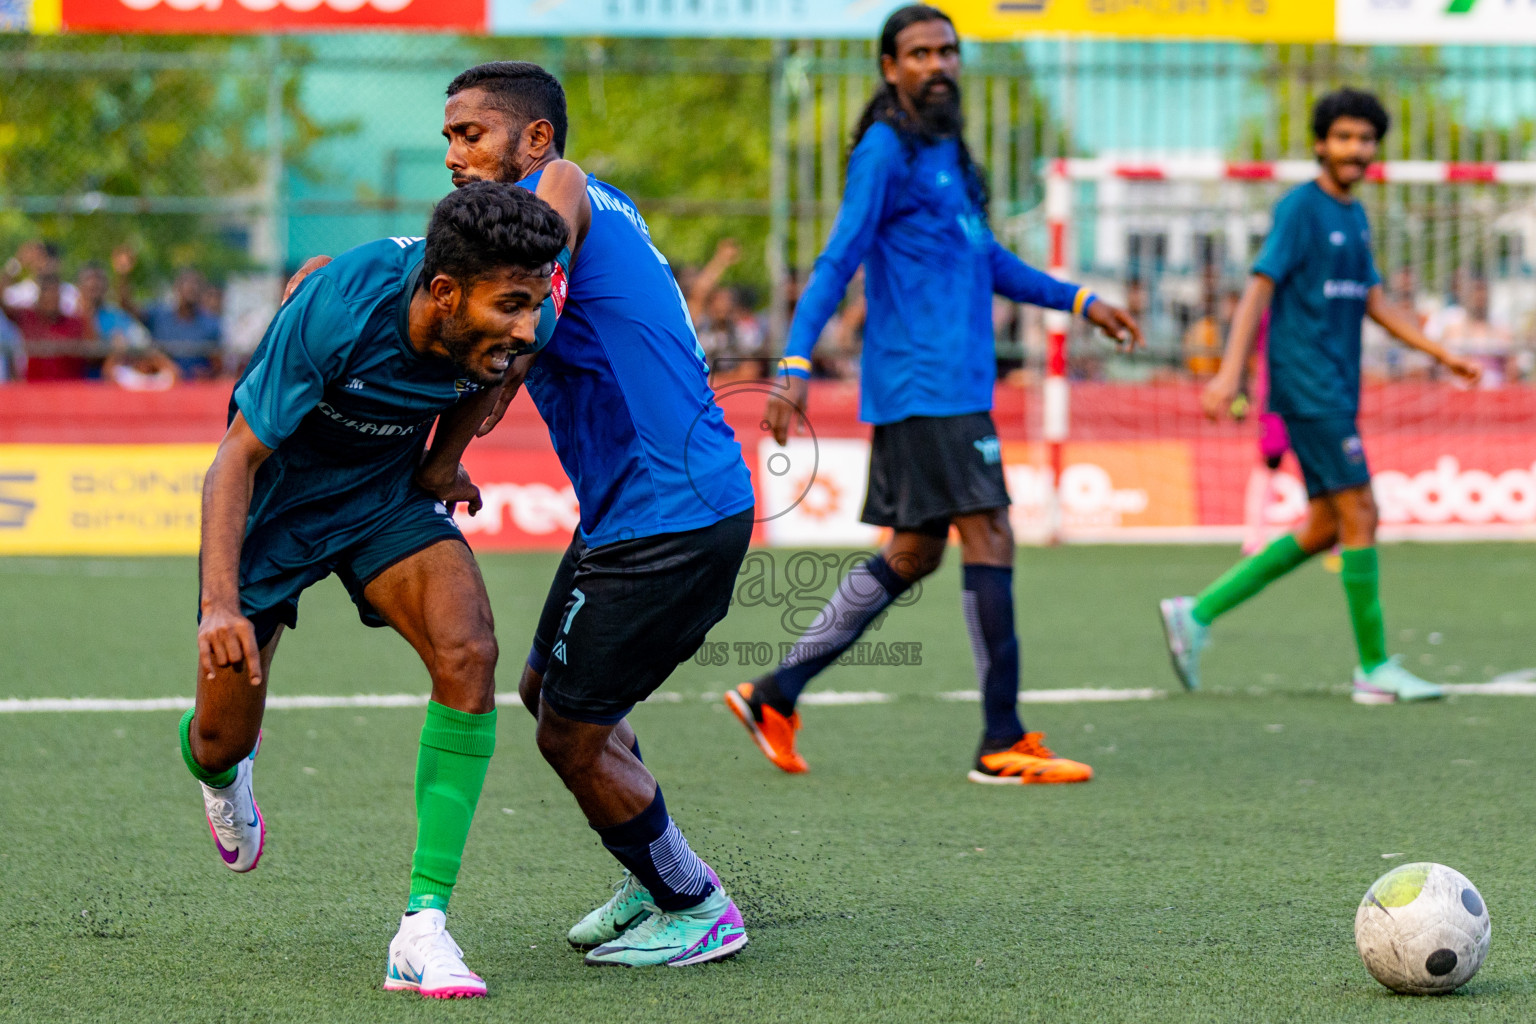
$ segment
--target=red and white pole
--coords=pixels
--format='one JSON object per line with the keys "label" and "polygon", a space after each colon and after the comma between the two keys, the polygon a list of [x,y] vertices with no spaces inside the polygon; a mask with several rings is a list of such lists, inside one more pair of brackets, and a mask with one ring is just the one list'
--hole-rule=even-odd
{"label": "red and white pole", "polygon": [[[1059,543],[1062,537],[1062,521],[1060,491],[1064,464],[1064,444],[1067,438],[1069,421],[1069,391],[1067,379],[1067,335],[1072,315],[1067,311],[1047,310],[1044,315],[1047,336],[1046,369],[1042,398],[1042,435],[1047,447],[1051,478],[1047,501],[1047,539],[1050,544]],[[1048,273],[1060,280],[1066,280],[1068,273],[1067,233],[1070,218],[1072,182],[1065,159],[1051,161],[1045,183],[1045,211],[1049,237]]]}

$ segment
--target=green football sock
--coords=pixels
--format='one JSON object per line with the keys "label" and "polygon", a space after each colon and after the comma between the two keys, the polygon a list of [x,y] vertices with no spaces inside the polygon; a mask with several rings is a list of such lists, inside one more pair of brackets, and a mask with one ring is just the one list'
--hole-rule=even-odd
{"label": "green football sock", "polygon": [[481,715],[464,712],[430,701],[421,736],[415,784],[418,837],[413,857],[408,912],[430,909],[446,910],[460,867],[462,854],[495,744],[496,710]]}
{"label": "green football sock", "polygon": [[214,772],[200,765],[192,754],[190,738],[190,728],[196,708],[188,710],[180,720],[179,729],[180,747],[185,764],[193,776],[201,782],[213,788],[224,788],[234,782],[238,773],[238,763],[222,771]]}
{"label": "green football sock", "polygon": [[1270,583],[1291,571],[1311,557],[1298,543],[1293,535],[1287,534],[1273,542],[1260,552],[1238,563],[1199,594],[1192,615],[1201,625],[1209,625],[1218,617],[1255,595]]}
{"label": "green football sock", "polygon": [[1378,554],[1374,547],[1346,548],[1342,551],[1342,567],[1341,578],[1346,596],[1362,669],[1369,672],[1387,661],[1384,621],[1379,599],[1379,579]]}

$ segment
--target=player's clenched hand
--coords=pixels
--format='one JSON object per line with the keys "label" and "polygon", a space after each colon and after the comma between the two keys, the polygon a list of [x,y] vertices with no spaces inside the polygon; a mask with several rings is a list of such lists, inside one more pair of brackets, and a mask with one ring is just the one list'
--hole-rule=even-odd
{"label": "player's clenched hand", "polygon": [[766,427],[780,446],[786,444],[793,424],[797,418],[804,416],[808,398],[808,382],[804,377],[784,376],[779,379],[784,391],[780,394],[774,394],[769,397],[765,414]]}
{"label": "player's clenched hand", "polygon": [[309,258],[289,280],[286,284],[281,302],[286,303],[299,286],[311,273],[322,268],[332,262],[332,257],[322,255]]}
{"label": "player's clenched hand", "polygon": [[1236,377],[1219,371],[1206,386],[1202,393],[1201,400],[1204,413],[1211,420],[1220,420],[1231,413],[1234,401],[1239,389],[1239,383]]}
{"label": "player's clenched hand", "polygon": [[199,667],[202,677],[210,680],[214,678],[216,669],[229,668],[239,672],[243,665],[248,672],[251,685],[260,685],[262,681],[261,659],[252,622],[235,610],[223,609],[208,609],[202,616],[198,631]]}
{"label": "player's clenched hand", "polygon": [[1448,354],[1441,362],[1460,380],[1470,385],[1475,385],[1480,381],[1483,375],[1483,368],[1479,363],[1458,355]]}
{"label": "player's clenched hand", "polygon": [[1085,317],[1118,345],[1130,351],[1143,347],[1144,339],[1140,326],[1127,312],[1100,299],[1096,299],[1088,308]]}
{"label": "player's clenched hand", "polygon": [[471,516],[477,515],[483,504],[479,488],[473,482],[466,468],[460,463],[452,480],[439,482],[431,480],[418,473],[416,480],[419,486],[447,505],[451,514],[458,503],[465,503]]}

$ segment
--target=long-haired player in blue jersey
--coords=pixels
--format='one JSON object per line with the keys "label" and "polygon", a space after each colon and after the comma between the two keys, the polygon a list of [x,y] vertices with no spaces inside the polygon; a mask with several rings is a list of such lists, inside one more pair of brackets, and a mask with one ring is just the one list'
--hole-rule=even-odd
{"label": "long-haired player in blue jersey", "polygon": [[1318,178],[1289,192],[1276,207],[1273,224],[1236,311],[1222,365],[1202,396],[1206,414],[1214,419],[1229,414],[1258,325],[1268,310],[1269,408],[1281,416],[1306,482],[1308,513],[1299,527],[1235,566],[1196,596],[1163,599],[1160,610],[1172,664],[1186,689],[1199,689],[1201,656],[1214,620],[1337,542],[1343,545],[1341,574],[1359,658],[1353,674],[1353,701],[1370,704],[1421,701],[1441,697],[1441,688],[1414,675],[1387,653],[1375,542],[1377,514],[1364,447],[1358,431],[1362,321],[1367,315],[1405,344],[1430,355],[1464,381],[1475,382],[1482,372],[1475,362],[1450,353],[1424,336],[1411,312],[1396,308],[1387,298],[1374,262],[1366,213],[1352,191],[1364,178],[1390,123],[1387,113],[1374,94],[1344,88],[1319,98],[1313,112],[1314,149],[1320,168]]}
{"label": "long-haired player in blue jersey", "polygon": [[446,930],[446,912],[495,740],[495,639],[489,602],[478,568],[443,500],[478,498],[463,481],[451,481],[439,497],[412,482],[434,423],[445,436],[475,429],[518,350],[533,346],[567,228],[551,207],[520,190],[488,183],[450,195],[435,208],[426,238],[391,238],[357,247],[311,275],[277,314],[232,394],[228,431],[204,480],[196,706],[179,723],[185,765],[202,786],[208,824],[223,863],[238,873],[256,868],[267,829],[254,797],[252,777],[272,660],[282,631],[295,626],[301,593],[333,573],[341,577],[366,625],[392,627],[418,650],[432,683],[416,773],[417,838],[406,913],[390,946],[384,987],[439,998],[485,995],[486,989]]}
{"label": "long-haired player in blue jersey", "polygon": [[999,443],[991,416],[996,362],[991,314],[993,293],[1053,309],[1075,311],[1117,341],[1139,344],[1141,331],[1129,316],[1087,291],[1032,269],[1000,245],[989,230],[987,187],[962,138],[959,44],[950,18],[932,6],[910,5],[891,14],[880,36],[882,86],[868,105],[856,131],[841,211],[794,316],[782,364],[784,396],[770,399],[766,416],[780,445],[786,441],[793,418],[804,416],[812,348],[860,264],[864,264],[868,313],[861,373],[861,419],[875,426],[864,521],[894,530],[880,552],[847,575],[809,630],[774,671],[726,694],[727,703],[771,762],[792,774],[808,767],[795,748],[798,697],[811,678],[835,662],[882,611],[941,563],[951,525],[959,531],[964,561],[962,601],[982,697],[985,727],[969,778],[980,783],[1080,782],[1092,776],[1088,766],[1055,755],[1018,718],[1019,660],[1012,589],[1015,551]]}
{"label": "long-haired player in blue jersey", "polygon": [[[536,717],[538,747],[575,797],[590,825],[626,871],[612,898],[572,927],[567,939],[595,964],[684,966],[732,955],[748,941],[740,915],[712,870],[688,846],[644,762],[627,714],[699,648],[709,629],[725,615],[752,530],[754,494],[741,451],[710,390],[705,361],[673,274],[631,199],[563,159],[568,121],[563,88],[544,68],[522,62],[496,62],[467,70],[449,85],[443,132],[450,142],[446,161],[457,187],[482,179],[516,182],[550,200],[571,225],[570,289],[548,347],[517,364],[485,426],[491,428],[523,379],[579,498],[581,522],[551,584],[520,685],[523,702]],[[443,486],[458,467],[447,460],[436,467]]]}

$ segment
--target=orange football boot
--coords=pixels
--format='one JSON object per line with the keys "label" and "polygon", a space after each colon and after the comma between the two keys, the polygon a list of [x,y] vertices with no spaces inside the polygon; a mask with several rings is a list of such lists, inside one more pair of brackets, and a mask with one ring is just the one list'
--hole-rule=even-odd
{"label": "orange football boot", "polygon": [[970,781],[986,784],[1039,784],[1084,782],[1093,778],[1093,769],[1088,765],[1057,756],[1043,744],[1043,732],[1029,732],[1008,750],[978,756],[975,767],[967,774]]}
{"label": "orange football boot", "polygon": [[745,682],[724,694],[725,703],[747,730],[758,747],[775,766],[787,773],[797,774],[808,771],[808,763],[795,751],[795,738],[801,726],[798,712],[785,716],[759,699],[753,682]]}

